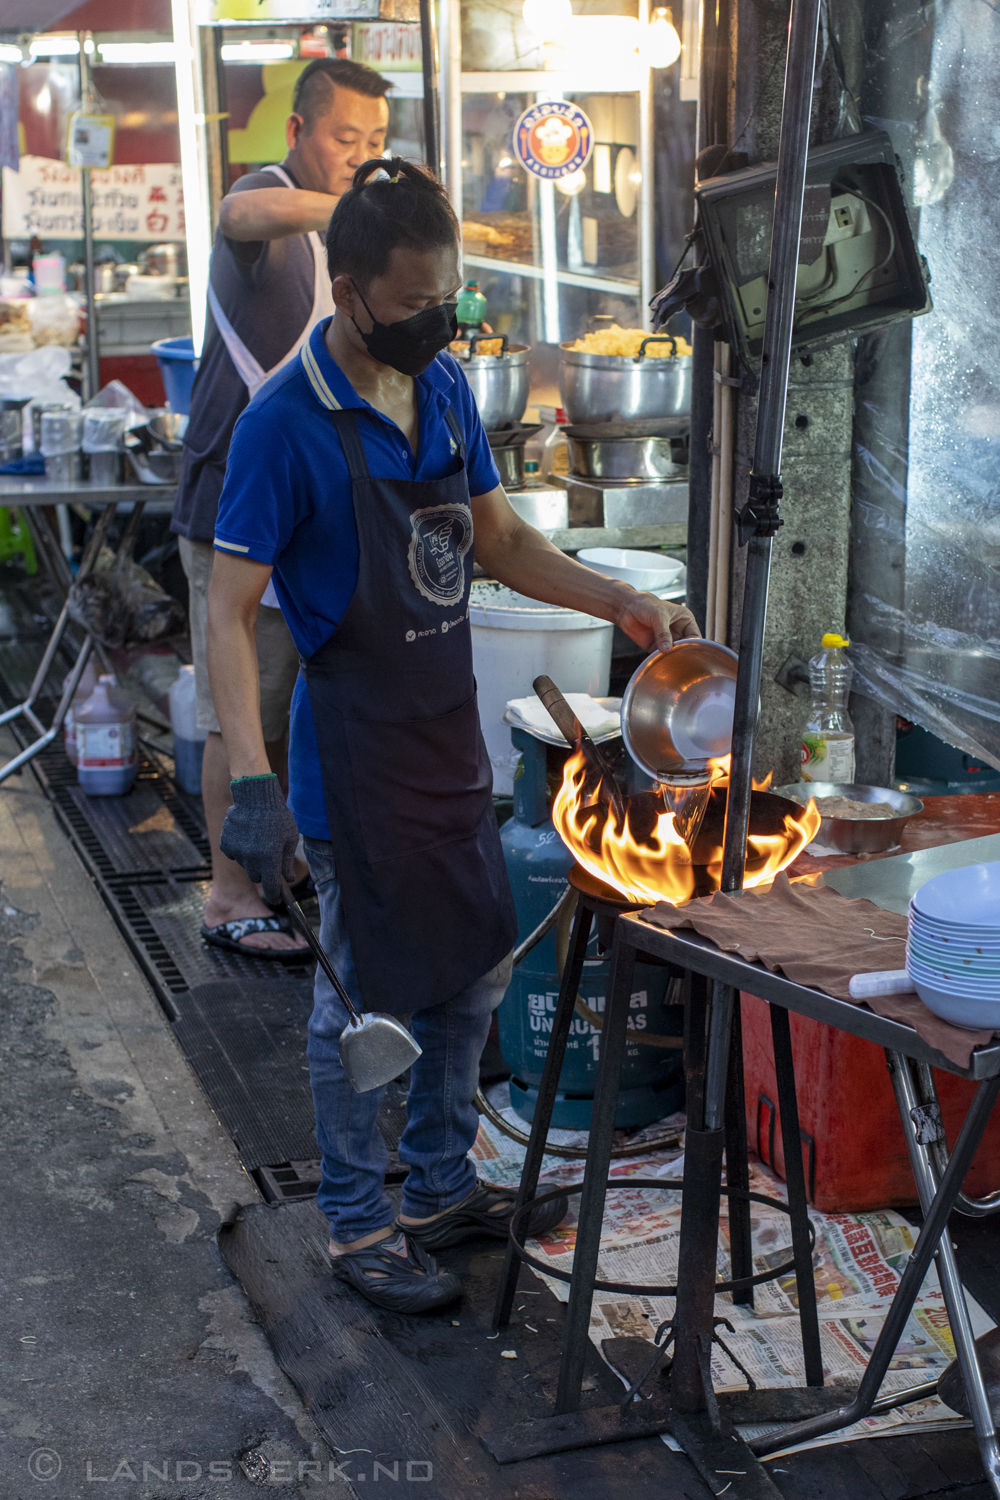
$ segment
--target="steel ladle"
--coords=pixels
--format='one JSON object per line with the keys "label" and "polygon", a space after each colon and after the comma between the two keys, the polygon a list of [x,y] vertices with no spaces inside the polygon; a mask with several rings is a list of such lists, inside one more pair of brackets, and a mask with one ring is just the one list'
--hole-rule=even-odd
{"label": "steel ladle", "polygon": [[341,1034],[338,1045],[341,1064],[353,1088],[360,1093],[383,1087],[408,1069],[422,1054],[422,1050],[405,1027],[393,1017],[377,1013],[359,1013],[304,913],[284,880],[282,892],[287,913],[293,924],[305,939],[314,956],[348,1011],[349,1024]]}

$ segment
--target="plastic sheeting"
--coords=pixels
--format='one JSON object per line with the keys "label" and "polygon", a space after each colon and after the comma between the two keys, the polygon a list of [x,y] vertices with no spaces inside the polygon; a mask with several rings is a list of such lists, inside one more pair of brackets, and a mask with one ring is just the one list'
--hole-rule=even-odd
{"label": "plastic sheeting", "polygon": [[934,312],[913,322],[908,454],[901,452],[899,467],[880,459],[855,436],[856,474],[861,467],[864,513],[860,519],[870,541],[885,548],[884,587],[864,596],[872,625],[865,644],[854,646],[855,686],[942,739],[1000,769],[1000,249],[996,218],[1000,189],[1000,11],[977,0],[954,0],[927,8],[908,1],[881,13],[889,16],[863,60],[868,79],[882,69],[881,100],[906,98],[885,82],[891,68],[911,67],[911,105],[896,119],[866,117],[889,130],[906,172],[909,199],[919,211],[918,245],[930,264]]}

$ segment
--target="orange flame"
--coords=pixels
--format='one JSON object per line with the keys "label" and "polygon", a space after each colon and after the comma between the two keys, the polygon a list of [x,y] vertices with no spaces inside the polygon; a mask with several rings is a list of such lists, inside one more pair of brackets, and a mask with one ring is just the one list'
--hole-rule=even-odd
{"label": "orange flame", "polygon": [[[715,759],[709,759],[709,766],[712,786],[727,786],[730,772],[731,755]],[[760,782],[756,778],[752,778],[752,790],[757,791],[768,791],[773,781],[773,770],[770,770]]]}
{"label": "orange flame", "polygon": [[[720,888],[723,847],[714,845],[704,871],[694,865],[690,849],[676,829],[673,813],[665,811],[657,815],[654,826],[641,841],[634,836],[627,822],[620,829],[591,792],[584,801],[589,767],[581,750],[568,758],[553,806],[553,821],[564,843],[584,870],[634,902],[682,904],[693,897],[700,877],[703,890]],[[788,866],[817,835],[822,821],[813,801],[798,814],[786,814],[780,834],[749,834],[744,888],[753,888],[769,882]],[[728,782],[729,758],[711,763],[713,786],[723,788]],[[770,783],[770,775],[763,784],[754,783],[754,790],[764,790]]]}

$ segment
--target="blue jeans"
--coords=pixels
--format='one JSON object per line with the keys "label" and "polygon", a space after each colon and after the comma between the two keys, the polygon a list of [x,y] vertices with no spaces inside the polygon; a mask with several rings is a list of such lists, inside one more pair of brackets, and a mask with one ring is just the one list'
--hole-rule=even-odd
{"label": "blue jeans", "polygon": [[[414,1013],[409,1027],[423,1054],[411,1067],[406,1126],[397,1154],[410,1169],[403,1188],[402,1213],[424,1219],[458,1203],[476,1188],[476,1172],[468,1154],[478,1132],[478,1115],[473,1103],[478,1084],[479,1064],[494,1009],[500,1004],[511,977],[511,957],[448,1000]],[[384,1190],[384,1174],[390,1156],[375,1123],[385,1089],[357,1094],[347,1079],[339,1060],[338,1039],[348,1020],[346,1010],[326,976],[318,968],[309,1027],[308,1053],[318,1143],[322,1156],[322,1180],[317,1199],[336,1241],[345,1245],[393,1224],[395,1210]],[[359,1011],[362,1007],[330,841],[306,838],[303,845],[319,898],[321,917],[320,938],[341,980]]]}

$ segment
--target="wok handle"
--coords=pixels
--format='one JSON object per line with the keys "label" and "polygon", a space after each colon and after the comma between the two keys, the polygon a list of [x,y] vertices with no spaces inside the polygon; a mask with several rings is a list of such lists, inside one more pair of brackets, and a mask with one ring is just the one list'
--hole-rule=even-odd
{"label": "wok handle", "polygon": [[314,956],[348,1011],[352,1023],[357,1027],[363,1023],[348,993],[298,902],[293,895],[287,883],[282,880],[282,893],[286,911],[295,927],[305,939]]}
{"label": "wok handle", "polygon": [[603,753],[583,728],[564,696],[551,678],[543,674],[536,678],[533,683],[534,691],[569,744],[574,748],[579,744],[583,747],[596,765],[601,775],[603,785],[619,823],[623,823],[626,815],[623,799]]}
{"label": "wok handle", "polygon": [[487,334],[482,332],[472,334],[469,338],[468,358],[471,359],[476,352],[476,345],[482,341],[488,341],[500,338],[501,342],[501,349],[499,357],[505,357],[508,352],[508,335]]}

